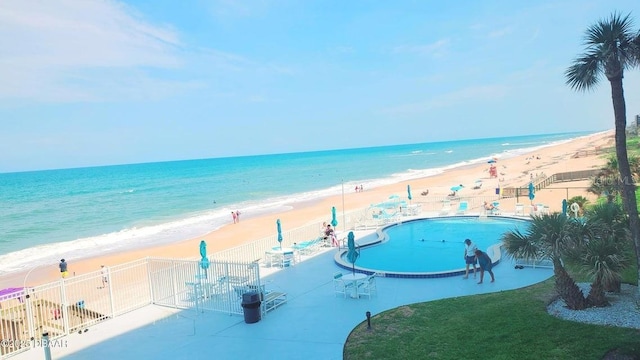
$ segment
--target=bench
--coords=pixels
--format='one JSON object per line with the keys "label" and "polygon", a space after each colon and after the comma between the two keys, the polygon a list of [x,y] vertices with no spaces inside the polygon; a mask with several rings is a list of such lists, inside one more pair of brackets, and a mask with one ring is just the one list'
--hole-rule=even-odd
{"label": "bench", "polygon": [[265,294],[263,300],[263,308],[265,313],[275,309],[281,305],[287,302],[287,294],[283,292],[272,291]]}

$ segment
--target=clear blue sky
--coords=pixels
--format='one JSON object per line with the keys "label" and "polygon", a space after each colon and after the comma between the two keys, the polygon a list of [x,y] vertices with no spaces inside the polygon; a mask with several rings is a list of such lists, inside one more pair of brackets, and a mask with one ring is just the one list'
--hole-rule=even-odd
{"label": "clear blue sky", "polygon": [[[461,1],[227,0],[53,1],[3,0],[0,9],[0,172],[345,148],[557,132],[604,130],[614,128],[609,83],[604,79],[596,90],[586,94],[574,92],[564,84],[564,71],[583,50],[582,44],[585,28],[615,11],[631,13],[640,29],[640,0]],[[640,113],[640,70],[626,73],[625,86],[629,121]]]}

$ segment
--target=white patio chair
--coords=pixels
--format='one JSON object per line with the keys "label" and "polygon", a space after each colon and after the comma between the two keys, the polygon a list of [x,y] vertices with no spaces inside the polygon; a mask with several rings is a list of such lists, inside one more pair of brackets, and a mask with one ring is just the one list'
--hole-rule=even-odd
{"label": "white patio chair", "polygon": [[333,276],[333,280],[335,296],[339,295],[340,294],[345,298],[347,297],[347,293],[351,290],[353,286],[351,282],[345,282],[342,278],[343,274],[339,272],[335,272]]}
{"label": "white patio chair", "polygon": [[281,264],[283,268],[293,266],[295,263],[295,254],[292,250],[292,252],[285,252],[282,257],[282,264]]}
{"label": "white patio chair", "polygon": [[377,294],[376,276],[377,275],[373,274],[367,277],[364,281],[359,284],[358,295],[361,296],[366,296],[370,299],[373,294]]}
{"label": "white patio chair", "polygon": [[515,208],[514,215],[519,216],[524,216],[524,204],[520,203],[516,203]]}
{"label": "white patio chair", "polygon": [[451,205],[450,201],[446,200],[443,204],[443,206],[439,213],[441,215],[449,215],[449,214],[451,210]]}

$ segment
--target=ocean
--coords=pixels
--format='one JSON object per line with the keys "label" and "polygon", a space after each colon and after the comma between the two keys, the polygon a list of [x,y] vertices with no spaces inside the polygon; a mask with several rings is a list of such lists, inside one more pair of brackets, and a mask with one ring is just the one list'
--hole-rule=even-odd
{"label": "ocean", "polygon": [[232,211],[239,210],[243,216],[257,216],[289,209],[293,203],[341,194],[343,182],[346,190],[362,184],[365,190],[383,185],[434,175],[453,168],[487,161],[489,157],[507,158],[593,133],[581,132],[424,143],[352,149],[162,162],[12,173],[0,173],[0,276],[33,268],[40,265],[57,263],[60,258],[84,258],[106,253],[175,242],[203,235],[229,223]]}

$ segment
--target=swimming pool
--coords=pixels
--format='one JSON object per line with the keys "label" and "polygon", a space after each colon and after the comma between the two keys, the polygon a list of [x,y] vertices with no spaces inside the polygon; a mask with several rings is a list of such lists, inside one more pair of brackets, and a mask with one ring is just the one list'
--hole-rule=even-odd
{"label": "swimming pool", "polygon": [[[483,251],[488,252],[495,264],[500,260],[499,244],[501,235],[508,231],[518,229],[524,231],[528,225],[527,220],[504,217],[489,217],[481,218],[477,217],[447,217],[418,219],[390,225],[380,230],[374,238],[356,239],[356,243],[373,243],[360,247],[360,255],[355,264],[357,271],[368,273],[378,272],[390,277],[440,277],[460,275],[464,273],[465,264],[463,259],[464,249],[463,241],[468,237]],[[346,259],[346,250],[336,255],[336,263],[341,267],[351,269],[351,265]]]}

